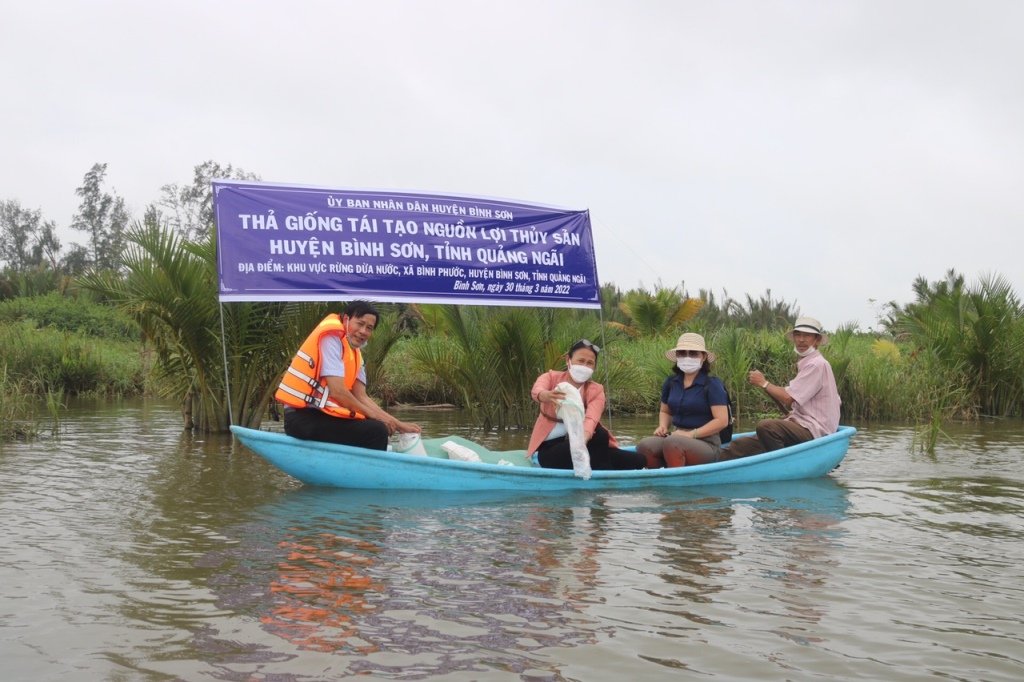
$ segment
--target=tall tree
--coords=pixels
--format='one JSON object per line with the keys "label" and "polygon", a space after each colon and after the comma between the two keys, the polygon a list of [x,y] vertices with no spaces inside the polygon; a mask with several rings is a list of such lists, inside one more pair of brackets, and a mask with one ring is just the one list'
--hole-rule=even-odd
{"label": "tall tree", "polygon": [[84,176],[82,185],[76,189],[76,194],[82,201],[72,223],[72,228],[87,232],[89,236],[92,264],[99,269],[116,269],[120,267],[122,253],[125,246],[124,234],[128,224],[129,216],[123,199],[115,194],[106,192],[103,187],[108,164],[96,163]]}
{"label": "tall tree", "polygon": [[60,269],[62,265],[60,255],[61,243],[56,234],[56,227],[53,221],[45,221],[41,225],[37,236],[32,245],[32,259],[34,264],[41,266],[45,265],[54,270]]}
{"label": "tall tree", "polygon": [[74,243],[69,248],[67,252],[61,260],[61,269],[66,275],[77,276],[82,274],[89,268],[90,262],[90,257],[88,249],[84,246],[80,244]]}
{"label": "tall tree", "polygon": [[222,166],[214,161],[209,160],[194,167],[192,184],[186,185],[168,184],[161,187],[162,197],[157,203],[168,210],[169,214],[164,221],[174,227],[184,238],[195,241],[200,241],[206,237],[214,222],[211,181],[216,179],[259,180],[259,176],[229,165]]}
{"label": "tall tree", "polygon": [[23,208],[17,200],[0,201],[0,260],[10,269],[17,272],[23,272],[31,268],[46,264],[56,269],[60,244],[56,236],[54,222],[42,220],[41,210],[31,210]]}

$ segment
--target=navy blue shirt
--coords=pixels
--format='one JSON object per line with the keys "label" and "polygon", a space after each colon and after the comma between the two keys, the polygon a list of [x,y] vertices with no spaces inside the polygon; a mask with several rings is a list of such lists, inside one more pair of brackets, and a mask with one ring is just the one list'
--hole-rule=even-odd
{"label": "navy blue shirt", "polygon": [[728,405],[724,384],[716,377],[712,377],[702,370],[697,375],[689,388],[683,389],[683,374],[675,372],[664,381],[660,401],[669,407],[672,418],[672,423],[676,428],[693,429],[704,425],[712,419],[711,405]]}

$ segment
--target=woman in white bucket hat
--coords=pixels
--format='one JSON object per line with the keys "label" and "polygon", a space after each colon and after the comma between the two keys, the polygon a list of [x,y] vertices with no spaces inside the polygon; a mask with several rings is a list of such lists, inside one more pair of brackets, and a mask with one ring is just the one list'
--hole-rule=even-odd
{"label": "woman in white bucket hat", "polygon": [[718,461],[721,450],[720,432],[729,422],[727,393],[721,380],[709,374],[711,364],[715,358],[714,354],[707,350],[703,336],[695,333],[684,333],[679,337],[676,346],[665,351],[665,357],[673,363],[673,373],[663,382],[658,424],[653,436],[642,439],[637,445],[637,451],[643,453],[647,461],[647,468],[677,467]]}

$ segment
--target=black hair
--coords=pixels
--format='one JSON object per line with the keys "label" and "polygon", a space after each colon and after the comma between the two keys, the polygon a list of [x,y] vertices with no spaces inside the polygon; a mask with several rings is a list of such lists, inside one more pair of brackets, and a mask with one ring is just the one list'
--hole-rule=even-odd
{"label": "black hair", "polygon": [[343,314],[351,318],[360,318],[368,314],[374,316],[379,323],[380,318],[380,313],[370,302],[363,300],[356,300],[349,303],[346,307]]}

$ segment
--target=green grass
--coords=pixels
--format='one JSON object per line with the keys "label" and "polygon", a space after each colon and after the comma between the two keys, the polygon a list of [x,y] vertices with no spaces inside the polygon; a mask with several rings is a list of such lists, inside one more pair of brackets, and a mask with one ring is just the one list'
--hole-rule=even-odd
{"label": "green grass", "polygon": [[0,367],[0,442],[18,439],[30,439],[39,435],[47,422],[55,434],[59,429],[64,396],[132,396],[147,392],[147,364],[141,343],[114,338],[99,338],[78,332],[60,330],[54,326],[38,327],[35,319],[23,319],[15,322],[0,322],[0,349],[3,349]]}
{"label": "green grass", "polygon": [[132,342],[140,340],[140,329],[130,318],[111,307],[91,302],[86,298],[73,298],[53,292],[42,296],[14,298],[0,302],[0,325],[29,321],[34,327],[76,333],[84,336]]}
{"label": "green grass", "polygon": [[34,321],[26,320],[15,323],[0,324],[0,348],[4,348],[3,359],[9,381],[19,394],[42,396],[49,394],[122,396],[142,394],[146,387],[145,363],[141,345],[136,342],[97,338],[75,332],[61,331],[51,327],[37,328]]}

